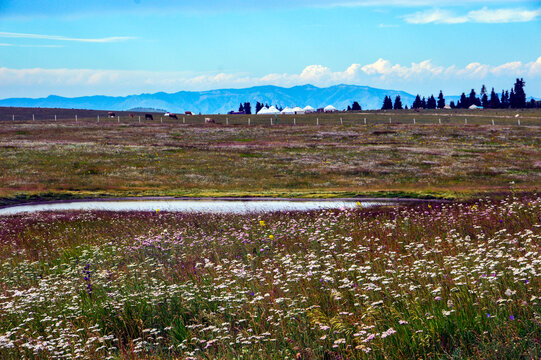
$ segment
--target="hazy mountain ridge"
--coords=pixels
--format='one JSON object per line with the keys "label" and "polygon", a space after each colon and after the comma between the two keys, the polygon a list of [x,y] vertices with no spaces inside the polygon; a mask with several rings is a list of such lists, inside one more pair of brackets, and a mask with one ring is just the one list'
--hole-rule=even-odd
{"label": "hazy mountain ridge", "polygon": [[400,95],[403,104],[410,106],[416,96],[403,91],[379,89],[366,86],[348,85],[338,85],[322,88],[311,85],[296,86],[289,88],[268,85],[239,89],[223,89],[204,91],[181,91],[174,93],[161,92],[150,94],[142,94],[116,97],[99,95],[69,98],[53,95],[43,98],[12,98],[0,100],[0,106],[68,108],[77,108],[95,110],[127,110],[135,108],[146,108],[165,109],[169,111],[178,113],[188,111],[206,113],[226,113],[232,110],[237,110],[240,103],[251,102],[253,112],[257,101],[280,106],[304,106],[309,105],[315,108],[322,107],[330,104],[341,110],[346,108],[357,100],[363,109],[380,109],[384,98],[387,94],[394,99],[396,95]]}

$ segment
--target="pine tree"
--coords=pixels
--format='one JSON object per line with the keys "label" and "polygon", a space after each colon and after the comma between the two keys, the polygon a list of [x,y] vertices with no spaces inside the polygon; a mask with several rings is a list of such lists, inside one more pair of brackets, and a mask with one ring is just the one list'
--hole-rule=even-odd
{"label": "pine tree", "polygon": [[403,108],[401,100],[400,95],[398,95],[395,97],[394,106],[394,110],[402,110]]}
{"label": "pine tree", "polygon": [[519,79],[517,78],[515,83],[514,85],[515,103],[515,107],[518,108],[524,108],[526,105],[526,95],[524,89],[525,83],[523,79],[524,78]]}
{"label": "pine tree", "polygon": [[392,110],[393,106],[392,104],[392,100],[390,96],[385,96],[384,101],[382,106],[382,110]]}
{"label": "pine tree", "polygon": [[241,103],[239,107],[238,113],[239,112],[243,112],[244,111],[244,107],[242,103]]}
{"label": "pine tree", "polygon": [[472,89],[467,100],[467,104],[466,108],[472,105],[476,105],[480,106],[480,101],[478,97],[477,98],[476,93],[474,89]]}
{"label": "pine tree", "polygon": [[468,103],[468,99],[467,99],[465,94],[464,91],[461,95],[459,102],[457,106],[457,108],[463,108],[465,109],[469,107]]}
{"label": "pine tree", "polygon": [[258,102],[256,103],[255,112],[256,114],[260,112],[259,111],[263,108],[263,104],[262,104]]}
{"label": "pine tree", "polygon": [[516,99],[514,91],[512,88],[509,97],[509,103],[511,108],[517,108]]}
{"label": "pine tree", "polygon": [[348,104],[347,111],[351,111],[351,106],[349,105]]}
{"label": "pine tree", "polygon": [[441,90],[438,96],[437,104],[437,108],[442,109],[445,107],[445,99]]}
{"label": "pine tree", "polygon": [[450,105],[451,109],[455,109],[457,106],[456,107],[454,101],[451,101],[449,105]]}
{"label": "pine tree", "polygon": [[356,101],[354,101],[352,105],[351,110],[355,111],[359,111],[362,110],[362,109],[358,102]]}
{"label": "pine tree", "polygon": [[427,109],[436,109],[436,101],[433,95],[432,95],[428,98],[427,103]]}
{"label": "pine tree", "polygon": [[412,105],[412,109],[417,109],[422,108],[422,106],[421,99],[419,94],[418,93]]}
{"label": "pine tree", "polygon": [[251,107],[250,102],[245,102],[244,104],[244,108],[245,114],[251,114]]}
{"label": "pine tree", "polygon": [[494,88],[493,87],[490,95],[490,99],[488,104],[489,108],[496,109],[500,108],[501,106],[500,100],[494,90]]}
{"label": "pine tree", "polygon": [[427,109],[427,103],[425,98],[424,96],[421,100],[421,106],[423,109]]}
{"label": "pine tree", "polygon": [[509,92],[507,91],[502,90],[501,97],[501,108],[509,108],[510,104],[509,103]]}

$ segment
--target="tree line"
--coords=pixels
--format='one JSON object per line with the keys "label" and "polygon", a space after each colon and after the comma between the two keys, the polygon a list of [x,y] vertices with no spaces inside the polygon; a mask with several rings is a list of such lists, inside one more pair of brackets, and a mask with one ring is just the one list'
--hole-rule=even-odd
{"label": "tree line", "polygon": [[[449,106],[451,108],[466,109],[473,105],[480,107],[492,109],[523,108],[534,108],[541,107],[541,102],[536,101],[532,98],[530,101],[526,101],[526,94],[524,90],[525,82],[522,78],[517,78],[515,84],[509,91],[503,89],[499,96],[493,88],[489,96],[485,85],[481,86],[480,97],[472,88],[468,96],[463,92],[457,102],[450,101]],[[443,109],[446,105],[446,100],[441,90],[436,100],[432,94],[428,99],[417,94],[416,98],[411,106],[412,109]],[[381,110],[395,110],[408,109],[407,104],[404,108],[399,94],[397,95],[393,104],[391,96],[385,96]]]}

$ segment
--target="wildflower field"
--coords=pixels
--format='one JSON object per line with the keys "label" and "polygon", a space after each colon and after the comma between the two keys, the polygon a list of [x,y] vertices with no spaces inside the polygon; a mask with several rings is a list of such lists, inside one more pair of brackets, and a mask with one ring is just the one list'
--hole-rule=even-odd
{"label": "wildflower field", "polygon": [[113,359],[293,359],[416,359],[420,358],[457,359],[535,359],[541,357],[541,197],[532,193],[498,200],[482,199],[474,201],[344,210],[324,210],[305,213],[267,213],[244,215],[213,214],[78,212],[22,214],[0,217],[0,359],[55,359],[68,358]]}

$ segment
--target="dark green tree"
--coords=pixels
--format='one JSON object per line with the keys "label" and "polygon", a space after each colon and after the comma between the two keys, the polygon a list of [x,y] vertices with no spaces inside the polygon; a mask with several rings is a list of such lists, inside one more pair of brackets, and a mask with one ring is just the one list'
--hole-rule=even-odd
{"label": "dark green tree", "polygon": [[429,109],[436,109],[436,104],[437,106],[436,100],[432,94],[428,99],[427,102],[426,108]]}
{"label": "dark green tree", "polygon": [[411,108],[414,109],[418,109],[422,108],[422,106],[421,99],[419,94],[418,93],[413,103]]}
{"label": "dark green tree", "polygon": [[245,102],[244,104],[244,108],[245,114],[251,114],[251,107],[250,102]]}
{"label": "dark green tree", "polygon": [[450,104],[449,104],[451,108],[451,109],[455,109],[457,107],[454,102],[455,101],[450,101]]}
{"label": "dark green tree", "polygon": [[244,107],[242,103],[241,103],[239,107],[239,110],[237,111],[242,112],[244,111]]}
{"label": "dark green tree", "polygon": [[487,93],[486,87],[483,83],[480,94],[480,103],[483,108],[488,108],[489,106],[489,101]]}
{"label": "dark green tree", "polygon": [[259,111],[263,108],[263,104],[258,102],[256,103],[255,112],[256,114],[260,112]]}
{"label": "dark green tree", "polygon": [[510,105],[509,100],[509,92],[507,91],[502,90],[501,97],[501,108],[509,108]]}
{"label": "dark green tree", "polygon": [[488,105],[488,107],[493,109],[497,109],[501,107],[501,103],[499,98],[495,91],[493,87],[490,95],[490,99]]}
{"label": "dark green tree", "polygon": [[351,107],[351,110],[355,111],[359,111],[362,110],[362,109],[358,102],[356,101],[354,101]]}
{"label": "dark green tree", "polygon": [[524,89],[525,83],[523,79],[519,79],[517,78],[515,83],[514,86],[514,96],[515,94],[514,102],[511,106],[515,108],[524,108],[526,105],[526,95]]}
{"label": "dark green tree", "polygon": [[467,100],[467,104],[466,108],[472,105],[480,106],[481,104],[479,98],[478,98],[474,89],[471,89],[471,91]]}
{"label": "dark green tree", "polygon": [[461,95],[459,102],[458,100],[457,108],[464,108],[464,109],[469,107],[468,103],[468,99],[465,94],[464,91]]}
{"label": "dark green tree", "polygon": [[403,106],[401,100],[400,95],[398,95],[395,97],[394,106],[394,110],[402,110],[403,108]]}
{"label": "dark green tree", "polygon": [[445,99],[441,90],[438,96],[437,104],[437,108],[439,109],[443,109],[445,106]]}
{"label": "dark green tree", "polygon": [[393,106],[392,104],[392,100],[390,96],[385,96],[384,101],[382,106],[382,110],[392,110]]}
{"label": "dark green tree", "polygon": [[424,96],[421,100],[421,106],[423,109],[427,109],[427,103],[425,98]]}

